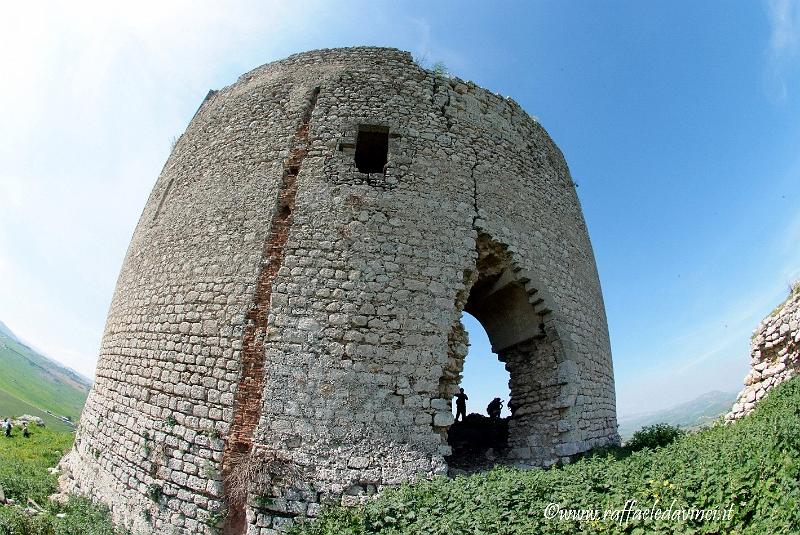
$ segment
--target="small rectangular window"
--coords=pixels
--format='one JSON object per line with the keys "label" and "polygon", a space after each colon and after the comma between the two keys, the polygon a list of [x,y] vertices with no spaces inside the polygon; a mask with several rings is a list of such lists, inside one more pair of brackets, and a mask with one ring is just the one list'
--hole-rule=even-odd
{"label": "small rectangular window", "polygon": [[373,126],[360,126],[357,137],[355,155],[355,163],[359,171],[363,173],[383,173],[387,164],[389,131],[387,127]]}

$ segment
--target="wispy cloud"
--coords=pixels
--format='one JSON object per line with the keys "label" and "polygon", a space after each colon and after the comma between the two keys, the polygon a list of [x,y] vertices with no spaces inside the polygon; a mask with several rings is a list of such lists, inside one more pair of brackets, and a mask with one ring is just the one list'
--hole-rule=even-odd
{"label": "wispy cloud", "polygon": [[800,3],[796,0],[768,0],[768,11],[771,27],[771,32],[770,45],[773,53],[779,54],[796,52],[800,43]]}
{"label": "wispy cloud", "polygon": [[245,0],[233,3],[143,0],[136,3],[83,2],[14,3],[4,7],[0,23],[0,71],[5,76],[0,88],[0,269],[0,317],[21,336],[82,373],[92,376],[104,318],[125,248],[148,193],[169,150],[169,139],[181,131],[207,89],[233,82],[239,73],[274,58],[270,54],[285,43],[285,34],[304,27],[292,17],[297,6],[274,1]]}
{"label": "wispy cloud", "polygon": [[[765,258],[765,266],[762,272],[752,274],[748,289],[744,289],[733,299],[719,299],[703,321],[694,328],[672,337],[670,346],[649,367],[634,375],[623,377],[618,383],[618,411],[626,415],[663,408],[691,399],[700,393],[715,389],[727,391],[738,388],[749,367],[749,336],[767,313],[787,295],[790,283],[797,280],[800,273],[800,213],[787,218],[781,228],[757,250],[750,253]],[[776,181],[779,186],[797,183],[799,165],[789,167],[786,176]]]}
{"label": "wispy cloud", "polygon": [[430,48],[431,44],[431,25],[425,18],[409,17],[411,23],[411,27],[415,29],[418,34],[418,40],[415,49],[416,56],[415,59],[422,64],[423,67],[429,67],[436,60],[432,58],[432,52]]}
{"label": "wispy cloud", "polygon": [[344,46],[373,41],[411,48],[416,44],[434,60],[452,61],[445,48],[435,42],[429,22],[385,14],[387,8],[367,1],[333,5],[317,0],[238,0],[224,3],[211,0],[143,0],[133,3],[54,0],[50,2],[20,2],[4,5],[0,22],[0,163],[0,317],[22,336],[83,373],[92,375],[107,308],[125,249],[149,191],[169,151],[170,139],[182,131],[207,91],[231,83],[243,72],[293,52],[324,46]]}
{"label": "wispy cloud", "polygon": [[788,96],[789,91],[786,70],[792,66],[800,51],[800,0],[767,0],[766,5],[770,28],[768,70],[772,92],[781,100],[785,100]]}
{"label": "wispy cloud", "polygon": [[412,33],[409,40],[409,46],[416,60],[423,68],[432,68],[436,63],[443,62],[448,69],[452,69],[456,72],[463,72],[467,67],[467,62],[463,56],[453,49],[438,41],[434,37],[437,33],[436,29],[427,18],[410,16],[407,19],[409,29]]}

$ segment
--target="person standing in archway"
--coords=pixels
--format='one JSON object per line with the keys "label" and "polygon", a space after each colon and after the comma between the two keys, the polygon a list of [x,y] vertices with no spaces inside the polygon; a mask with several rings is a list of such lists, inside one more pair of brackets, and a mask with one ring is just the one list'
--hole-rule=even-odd
{"label": "person standing in archway", "polygon": [[460,387],[459,393],[455,394],[456,400],[456,412],[455,421],[459,421],[459,415],[461,415],[461,421],[464,421],[466,414],[466,400],[468,400],[468,396],[464,393],[464,389]]}

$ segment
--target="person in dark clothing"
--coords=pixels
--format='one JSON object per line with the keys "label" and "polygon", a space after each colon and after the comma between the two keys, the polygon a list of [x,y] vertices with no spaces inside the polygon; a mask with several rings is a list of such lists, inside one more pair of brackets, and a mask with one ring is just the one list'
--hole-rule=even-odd
{"label": "person in dark clothing", "polygon": [[503,406],[503,401],[499,398],[494,398],[487,407],[487,412],[490,418],[495,419],[499,419]]}
{"label": "person in dark clothing", "polygon": [[6,417],[4,424],[5,435],[6,437],[10,437],[11,436],[12,428],[12,423],[10,419]]}
{"label": "person in dark clothing", "polygon": [[461,421],[464,421],[466,414],[466,400],[468,400],[468,396],[464,393],[464,389],[460,387],[459,393],[455,394],[456,400],[456,414],[455,421],[458,421],[459,415],[461,416]]}
{"label": "person in dark clothing", "polygon": [[29,438],[30,436],[30,431],[29,431],[27,422],[24,422],[23,425],[23,437],[25,438]]}

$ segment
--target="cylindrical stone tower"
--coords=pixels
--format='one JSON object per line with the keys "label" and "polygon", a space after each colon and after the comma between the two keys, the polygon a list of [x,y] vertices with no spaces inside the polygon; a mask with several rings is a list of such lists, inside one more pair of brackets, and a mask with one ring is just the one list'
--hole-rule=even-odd
{"label": "cylindrical stone tower", "polygon": [[93,496],[111,506],[115,520],[141,533],[274,533],[298,516],[314,516],[323,502],[356,503],[387,485],[446,472],[452,395],[457,391],[468,340],[459,318],[465,309],[481,322],[510,374],[509,447],[496,461],[525,467],[549,464],[594,447],[617,441],[613,376],[606,319],[593,253],[573,183],[563,156],[542,127],[514,102],[469,83],[423,69],[407,53],[382,47],[311,51],[254,69],[230,87],[210,92],[172,152],[143,211],[123,265],[108,316],[95,383],[83,411],[74,448],[64,462],[63,488]]}

